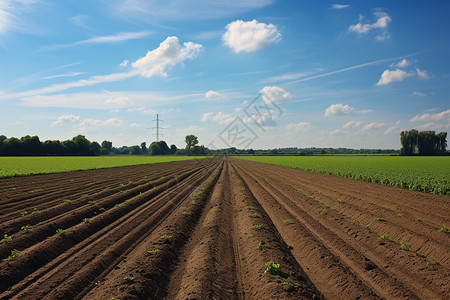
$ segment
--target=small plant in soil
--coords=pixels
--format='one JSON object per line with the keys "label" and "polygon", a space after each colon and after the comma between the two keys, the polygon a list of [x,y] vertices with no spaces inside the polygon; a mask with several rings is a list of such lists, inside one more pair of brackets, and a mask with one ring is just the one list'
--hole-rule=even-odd
{"label": "small plant in soil", "polygon": [[254,236],[253,234],[246,234],[247,237],[250,238]]}
{"label": "small plant in soil", "polygon": [[280,265],[272,261],[270,261],[265,263],[266,268],[265,273],[269,273],[273,275],[279,275],[281,274]]}
{"label": "small plant in soil", "polygon": [[444,225],[445,226],[443,226],[437,231],[440,232],[447,233],[449,230],[449,228]]}
{"label": "small plant in soil", "polygon": [[29,214],[28,213],[27,211],[24,211],[19,214],[23,217]]}
{"label": "small plant in soil", "polygon": [[124,282],[130,282],[134,281],[135,278],[131,275],[127,276],[126,275],[123,279]]}
{"label": "small plant in soil", "polygon": [[262,229],[264,226],[264,224],[254,224],[252,227],[253,229],[258,230]]}
{"label": "small plant in soil", "polygon": [[400,244],[400,248],[406,251],[410,251],[411,250],[410,246],[411,248],[411,244],[403,241],[401,241]]}
{"label": "small plant in soil", "polygon": [[264,241],[260,241],[262,242],[259,242],[256,248],[259,249],[263,249],[261,248],[267,247],[267,245]]}
{"label": "small plant in soil", "polygon": [[67,232],[65,230],[61,229],[57,229],[56,232],[57,235],[63,235]]}
{"label": "small plant in soil", "polygon": [[68,199],[64,199],[63,201],[62,199],[63,204],[67,204],[71,202],[72,201]]}
{"label": "small plant in soil", "polygon": [[86,224],[91,222],[91,219],[89,218],[85,218],[84,217],[83,222]]}
{"label": "small plant in soil", "polygon": [[106,211],[106,209],[102,207],[102,208],[99,209],[100,214],[101,213]]}
{"label": "small plant in soil", "polygon": [[34,208],[33,213],[34,215],[38,215],[42,212],[40,211],[36,208]]}
{"label": "small plant in soil", "polygon": [[258,213],[254,212],[256,213],[253,213],[249,214],[249,217],[256,218],[261,218],[262,216]]}
{"label": "small plant in soil", "polygon": [[17,250],[15,250],[15,249],[11,251],[11,255],[10,255],[4,260],[14,260],[20,256],[21,254],[21,252]]}
{"label": "small plant in soil", "polygon": [[12,240],[11,236],[9,236],[6,234],[4,234],[4,237],[1,241],[0,239],[0,243],[6,242],[10,242]]}
{"label": "small plant in soil", "polygon": [[241,186],[242,187],[239,187],[240,192],[241,191],[245,190],[245,187]]}
{"label": "small plant in soil", "polygon": [[97,202],[93,200],[92,201],[88,201],[89,204],[95,204]]}
{"label": "small plant in soil", "polygon": [[195,199],[194,201],[193,199],[190,203],[193,205],[197,204],[196,203]]}
{"label": "small plant in soil", "polygon": [[294,286],[292,287],[296,287],[299,285],[294,282],[281,279],[278,279],[277,282],[277,284],[282,286],[289,285]]}
{"label": "small plant in soil", "polygon": [[183,215],[187,216],[191,214],[191,212],[189,211],[183,211]]}
{"label": "small plant in soil", "polygon": [[382,217],[378,217],[374,219],[377,221],[378,221],[382,222],[386,220]]}
{"label": "small plant in soil", "polygon": [[404,215],[400,213],[399,213],[395,215],[398,217],[400,217]]}
{"label": "small plant in soil", "polygon": [[247,204],[246,209],[251,210],[255,210],[256,208],[250,205],[248,205]]}
{"label": "small plant in soil", "polygon": [[247,258],[244,257],[239,258],[243,261]]}
{"label": "small plant in soil", "polygon": [[25,225],[21,227],[21,229],[23,232],[27,232],[32,230],[32,226],[30,225]]}
{"label": "small plant in soil", "polygon": [[370,226],[367,224],[362,224],[361,226],[366,229],[370,230]]}
{"label": "small plant in soil", "polygon": [[422,218],[418,217],[415,219],[415,221],[420,222],[422,222]]}
{"label": "small plant in soil", "polygon": [[245,200],[246,199],[246,195],[244,194],[241,195],[241,200]]}
{"label": "small plant in soil", "polygon": [[389,239],[389,235],[385,234],[384,234],[380,236],[379,239],[381,241],[388,241]]}
{"label": "small plant in soil", "polygon": [[435,261],[427,261],[427,265],[439,265],[439,262]]}
{"label": "small plant in soil", "polygon": [[151,255],[152,255],[157,253],[161,250],[157,249],[153,249],[155,250],[150,250],[146,252]]}
{"label": "small plant in soil", "polygon": [[165,235],[161,236],[161,239],[166,240],[173,238],[173,236],[171,235],[163,234]]}
{"label": "small plant in soil", "polygon": [[294,223],[291,219],[287,219],[282,221],[287,225],[293,224]]}

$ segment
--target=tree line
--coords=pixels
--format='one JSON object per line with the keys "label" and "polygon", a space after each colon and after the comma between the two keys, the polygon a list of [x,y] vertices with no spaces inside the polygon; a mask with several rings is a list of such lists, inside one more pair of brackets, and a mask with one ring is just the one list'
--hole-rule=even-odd
{"label": "tree line", "polygon": [[400,134],[400,138],[402,147],[400,150],[400,155],[406,155],[404,156],[415,155],[429,156],[436,155],[445,155],[447,146],[447,132],[442,132],[436,135],[435,131],[420,131],[413,129],[409,131],[402,131]]}

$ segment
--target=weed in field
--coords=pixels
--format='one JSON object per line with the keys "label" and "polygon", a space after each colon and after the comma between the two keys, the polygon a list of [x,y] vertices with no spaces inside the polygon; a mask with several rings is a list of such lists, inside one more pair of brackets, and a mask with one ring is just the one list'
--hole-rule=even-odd
{"label": "weed in field", "polygon": [[241,191],[245,190],[245,187],[241,186],[242,187],[239,187],[240,192]]}
{"label": "weed in field", "polygon": [[270,261],[265,263],[266,268],[265,273],[269,273],[273,275],[279,275],[281,274],[280,265],[272,261]]}
{"label": "weed in field", "polygon": [[399,213],[395,215],[399,217],[403,216],[403,214]]}
{"label": "weed in field", "polygon": [[173,236],[172,235],[168,235],[164,234],[165,235],[161,236],[161,239],[166,240],[173,238]]}
{"label": "weed in field", "polygon": [[122,205],[120,204],[116,204],[115,207],[120,207]]}
{"label": "weed in field", "polygon": [[333,200],[339,203],[342,203],[343,201],[341,199],[334,197],[332,197]]}
{"label": "weed in field", "polygon": [[252,227],[253,229],[258,230],[262,229],[264,226],[264,224],[254,224]]}
{"label": "weed in field", "polygon": [[199,190],[195,192],[194,195],[196,197],[197,197],[202,194],[203,191]]}
{"label": "weed in field", "polygon": [[22,226],[21,229],[23,232],[27,232],[32,230],[32,226],[30,225],[24,225],[26,226]]}
{"label": "weed in field", "polygon": [[96,201],[92,200],[93,201],[88,201],[89,204],[96,204]]}
{"label": "weed in field", "polygon": [[411,244],[403,241],[401,241],[400,244],[400,248],[406,251],[410,251],[411,250],[410,246],[411,248]]}
{"label": "weed in field", "polygon": [[440,232],[447,233],[449,230],[449,228],[444,225],[445,226],[443,226],[437,231]]}
{"label": "weed in field", "polygon": [[99,209],[100,214],[101,213],[106,211],[106,209],[102,207],[102,208]]}
{"label": "weed in field", "polygon": [[34,208],[33,213],[34,215],[38,215],[42,212],[40,211],[36,208]]}
{"label": "weed in field", "polygon": [[420,222],[424,221],[421,219],[423,218],[418,217],[415,219],[415,221]]}
{"label": "weed in field", "polygon": [[440,263],[436,261],[427,261],[427,265],[440,265]]}
{"label": "weed in field", "polygon": [[258,213],[254,212],[256,213],[253,213],[249,214],[249,217],[256,218],[261,218],[262,216]]}
{"label": "weed in field", "polygon": [[12,240],[11,236],[9,236],[6,234],[4,234],[4,237],[1,241],[0,239],[0,243],[6,242],[10,242]]}
{"label": "weed in field", "polygon": [[134,281],[134,279],[136,278],[131,275],[127,276],[126,276],[123,278],[123,282],[130,282]]}
{"label": "weed in field", "polygon": [[248,205],[247,204],[246,209],[252,210],[255,210],[256,208],[250,205]]}
{"label": "weed in field", "polygon": [[91,222],[91,219],[89,218],[85,218],[84,217],[83,222],[86,224]]}
{"label": "weed in field", "polygon": [[239,258],[243,261],[247,258],[244,257]]}
{"label": "weed in field", "polygon": [[43,191],[43,189],[36,189],[29,192],[30,193],[35,193]]}
{"label": "weed in field", "polygon": [[183,211],[183,215],[187,216],[191,214],[191,212],[189,211]]}
{"label": "weed in field", "polygon": [[241,194],[241,200],[245,200],[246,199],[246,195],[245,194]]}
{"label": "weed in field", "polygon": [[64,204],[67,204],[71,202],[71,200],[67,199],[66,199],[62,200],[63,205]]}
{"label": "weed in field", "polygon": [[153,249],[155,250],[150,250],[146,252],[151,255],[152,255],[157,253],[161,250],[157,249]]}
{"label": "weed in field", "polygon": [[190,203],[193,205],[197,204],[196,203],[195,199],[194,201],[193,199]]}
{"label": "weed in field", "polygon": [[282,286],[289,285],[294,286],[292,287],[297,287],[298,285],[298,284],[294,282],[281,279],[278,279],[277,282],[277,284]]}
{"label": "weed in field", "polygon": [[11,255],[10,255],[4,260],[10,260],[8,261],[14,260],[20,256],[21,254],[21,252],[17,250],[15,250],[15,249],[11,251]]}
{"label": "weed in field", "polygon": [[118,186],[121,187],[125,187],[127,185],[122,183]]}
{"label": "weed in field", "polygon": [[263,249],[261,248],[267,247],[267,245],[264,241],[260,241],[262,242],[259,242],[256,248],[259,249]]}
{"label": "weed in field", "polygon": [[246,234],[247,237],[250,238],[254,236],[253,234]]}
{"label": "weed in field", "polygon": [[57,229],[56,232],[57,235],[63,235],[67,232],[65,230],[61,229]]}
{"label": "weed in field", "polygon": [[370,226],[367,224],[361,224],[362,227],[366,229],[370,230]]}
{"label": "weed in field", "polygon": [[384,234],[380,236],[379,239],[381,241],[385,241],[389,240],[389,235],[385,234]]}
{"label": "weed in field", "polygon": [[382,217],[376,217],[375,220],[378,221],[383,222],[386,220]]}
{"label": "weed in field", "polygon": [[291,219],[287,219],[282,221],[287,225],[293,224],[294,223]]}
{"label": "weed in field", "polygon": [[88,194],[84,194],[80,197],[82,198],[86,198],[90,196]]}
{"label": "weed in field", "polygon": [[115,297],[111,297],[110,300],[119,300],[119,298]]}
{"label": "weed in field", "polygon": [[27,211],[24,211],[19,214],[23,217],[29,214],[28,213]]}

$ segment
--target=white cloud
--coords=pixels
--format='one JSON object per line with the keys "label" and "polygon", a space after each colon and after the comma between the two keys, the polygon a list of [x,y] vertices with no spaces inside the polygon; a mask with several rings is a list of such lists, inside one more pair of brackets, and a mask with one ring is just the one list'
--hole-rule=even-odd
{"label": "white cloud", "polygon": [[41,78],[42,80],[58,78],[67,77],[72,77],[80,75],[85,74],[85,72],[67,72],[69,73],[60,74],[56,75],[48,76]]}
{"label": "white cloud", "polygon": [[228,124],[232,122],[232,121],[236,118],[228,114],[222,113],[224,112],[218,112],[215,116],[213,112],[209,112],[204,114],[203,115],[201,121],[202,122],[213,121],[220,124]]}
{"label": "white cloud", "polygon": [[124,121],[121,120],[117,118],[112,118],[105,120],[89,119],[85,119],[82,121],[80,123],[77,127],[80,131],[84,132],[88,132],[95,129],[97,127],[116,127],[114,128],[120,127],[124,125]]}
{"label": "white cloud", "polygon": [[364,17],[360,16],[360,22],[356,24],[349,27],[349,31],[355,32],[361,35],[369,32],[373,30],[381,30],[381,34],[377,36],[376,37],[377,40],[383,40],[387,38],[389,38],[389,34],[387,30],[388,25],[391,21],[392,20],[386,13],[382,12],[375,13],[375,15],[377,17],[377,21],[375,23],[371,24],[367,23],[368,24],[362,24],[362,20],[363,18]]}
{"label": "white cloud", "polygon": [[427,94],[422,92],[416,91],[415,90],[412,94],[415,96],[421,97],[425,97]]}
{"label": "white cloud", "polygon": [[423,121],[421,122],[438,121],[445,120],[450,121],[450,109],[449,109],[439,113],[433,114],[426,113],[422,115],[421,116],[417,115],[408,121],[412,122]]}
{"label": "white cloud", "polygon": [[105,104],[114,104],[122,106],[130,104],[134,104],[133,103],[128,97],[122,96],[121,96],[114,98],[110,98],[105,101]]}
{"label": "white cloud", "polygon": [[435,131],[446,130],[450,129],[450,120],[446,123],[448,124],[443,124],[439,123],[431,122],[425,124],[417,127],[417,130],[421,131],[424,130],[431,130]]}
{"label": "white cloud", "polygon": [[123,60],[120,64],[121,67],[124,67],[128,66],[129,62],[128,60]]}
{"label": "white cloud", "polygon": [[365,127],[362,127],[361,131],[364,132],[369,131],[369,130],[383,127],[386,124],[382,123],[378,123],[374,122],[364,126]]}
{"label": "white cloud", "polygon": [[338,104],[332,104],[330,107],[326,108],[325,113],[325,115],[326,117],[335,116],[347,115],[353,112],[354,109],[348,105]]}
{"label": "white cloud", "polygon": [[265,86],[260,92],[263,96],[263,100],[266,104],[273,103],[281,103],[289,101],[292,97],[292,95],[288,92],[281,88],[277,86]]}
{"label": "white cloud", "polygon": [[400,82],[404,80],[405,78],[410,77],[415,75],[412,73],[408,73],[402,70],[398,69],[395,70],[391,71],[390,70],[386,70],[382,73],[381,77],[377,83],[376,85],[380,86],[389,84],[393,82]]}
{"label": "white cloud", "polygon": [[218,92],[211,90],[210,90],[205,94],[205,98],[208,99],[213,99],[220,98],[222,95]]}
{"label": "white cloud", "polygon": [[397,63],[394,63],[389,66],[393,67],[404,68],[408,66],[409,64],[410,66],[410,61],[407,60],[407,59],[403,59]]}
{"label": "white cloud", "polygon": [[373,110],[371,109],[365,109],[357,111],[357,113],[364,114],[373,112]]}
{"label": "white cloud", "polygon": [[334,4],[330,7],[333,9],[343,9],[349,7],[350,5]]}
{"label": "white cloud", "polygon": [[77,121],[81,119],[80,118],[79,116],[71,115],[62,115],[56,120],[58,121],[53,122],[52,125],[53,127],[58,126],[64,126],[68,123],[72,123]]}
{"label": "white cloud", "polygon": [[202,48],[202,45],[190,42],[184,43],[182,48],[177,37],[173,36],[165,38],[167,39],[161,43],[158,48],[148,52],[144,57],[139,59],[131,65],[144,77],[151,77],[155,75],[159,75],[165,77],[167,76],[166,69],[174,66],[178,64],[182,64],[185,59],[194,59]]}
{"label": "white cloud", "polygon": [[23,0],[19,1],[11,0],[0,0],[0,34],[5,33],[10,31],[21,32],[35,32],[36,28],[26,22],[27,18],[26,19],[25,14],[33,10],[33,6],[39,2],[38,0]]}
{"label": "white cloud", "polygon": [[335,130],[330,131],[330,135],[341,135],[345,133],[343,131],[339,129],[335,129]]}
{"label": "white cloud", "polygon": [[87,15],[77,15],[73,17],[71,17],[67,20],[71,23],[84,28],[89,28],[86,23],[89,18],[91,18]]}
{"label": "white cloud", "polygon": [[425,70],[421,70],[418,68],[416,68],[417,76],[421,79],[428,80],[430,77],[426,71]]}
{"label": "white cloud", "polygon": [[384,134],[387,135],[393,133],[398,133],[399,129],[398,131],[399,126],[398,125],[400,124],[400,120],[398,120],[395,124],[395,125],[390,127],[386,130]]}
{"label": "white cloud", "polygon": [[271,24],[260,23],[256,20],[245,22],[241,20],[237,20],[230,23],[226,26],[227,31],[223,34],[222,39],[225,45],[231,48],[234,52],[238,53],[243,51],[246,52],[253,52],[277,42],[281,39],[281,35],[276,26]]}
{"label": "white cloud", "polygon": [[360,121],[350,121],[348,122],[342,126],[344,129],[355,128],[361,126],[362,122]]}
{"label": "white cloud", "polygon": [[291,130],[289,129],[294,129],[296,131],[307,131],[310,127],[311,126],[309,122],[302,122],[298,123],[291,123],[286,126],[286,129]]}
{"label": "white cloud", "polygon": [[294,80],[303,77],[307,76],[309,74],[303,73],[289,73],[283,75],[271,77],[266,81],[269,82],[273,82],[289,80]]}

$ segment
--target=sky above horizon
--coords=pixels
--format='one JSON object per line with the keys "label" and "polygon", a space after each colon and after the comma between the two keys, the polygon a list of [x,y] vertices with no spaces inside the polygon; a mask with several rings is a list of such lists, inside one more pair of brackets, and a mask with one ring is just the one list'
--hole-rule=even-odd
{"label": "sky above horizon", "polygon": [[93,142],[112,141],[114,147],[154,142],[156,113],[163,121],[162,140],[181,148],[185,146],[184,137],[190,133],[198,136],[200,144],[213,148],[231,147],[260,149],[290,147],[330,147],[400,149],[400,131],[409,129],[444,131],[450,129],[450,32],[450,1],[350,1],[198,0],[195,6],[189,1],[102,0],[89,1],[0,0],[0,134],[17,137],[37,135],[43,140],[67,140],[81,133]]}

